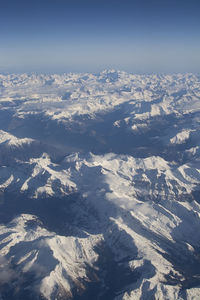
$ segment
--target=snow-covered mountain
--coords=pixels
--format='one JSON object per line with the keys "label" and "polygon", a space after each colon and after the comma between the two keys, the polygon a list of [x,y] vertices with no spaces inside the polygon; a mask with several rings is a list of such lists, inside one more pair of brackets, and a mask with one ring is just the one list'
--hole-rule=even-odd
{"label": "snow-covered mountain", "polygon": [[192,74],[162,75],[135,75],[113,70],[107,70],[97,74],[29,75],[0,75],[0,254],[0,295],[2,299],[73,299],[77,300],[94,299],[167,299],[200,299],[200,197],[200,117],[200,76]]}

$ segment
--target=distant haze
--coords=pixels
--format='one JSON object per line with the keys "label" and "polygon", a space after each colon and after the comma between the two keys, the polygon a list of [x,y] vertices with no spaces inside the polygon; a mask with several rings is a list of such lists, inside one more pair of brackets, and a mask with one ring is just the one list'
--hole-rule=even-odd
{"label": "distant haze", "polygon": [[57,73],[68,72],[96,72],[106,68],[114,68],[136,73],[169,72],[200,72],[200,0],[194,0],[76,0],[7,0],[0,3],[0,72],[53,72]]}

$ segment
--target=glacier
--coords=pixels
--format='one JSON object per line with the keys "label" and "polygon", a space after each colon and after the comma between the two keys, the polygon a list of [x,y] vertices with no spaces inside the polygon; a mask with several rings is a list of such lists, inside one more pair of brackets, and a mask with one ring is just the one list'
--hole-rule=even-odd
{"label": "glacier", "polygon": [[115,70],[106,70],[96,74],[85,73],[81,74],[69,73],[61,75],[33,74],[0,74],[0,298],[5,299],[62,299],[88,300],[92,299],[141,300],[158,299],[196,300],[200,298],[200,113],[200,76],[196,74],[167,74],[137,75]]}

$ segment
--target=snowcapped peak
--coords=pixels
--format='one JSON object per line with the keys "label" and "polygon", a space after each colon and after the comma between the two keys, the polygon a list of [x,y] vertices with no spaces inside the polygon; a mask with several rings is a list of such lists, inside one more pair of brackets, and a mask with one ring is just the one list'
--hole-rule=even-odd
{"label": "snowcapped peak", "polygon": [[14,146],[18,147],[24,144],[29,144],[33,142],[35,140],[28,138],[18,138],[11,134],[2,130],[0,130],[0,145],[3,144],[5,144],[9,146]]}
{"label": "snowcapped peak", "polygon": [[116,74],[120,72],[120,71],[113,69],[107,69],[103,70],[100,74],[108,74],[106,75],[110,74],[114,74],[115,73]]}

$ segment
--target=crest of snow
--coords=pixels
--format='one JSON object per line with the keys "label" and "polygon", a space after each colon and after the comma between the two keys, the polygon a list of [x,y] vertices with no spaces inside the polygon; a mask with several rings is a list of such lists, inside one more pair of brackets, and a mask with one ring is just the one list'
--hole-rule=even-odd
{"label": "crest of snow", "polygon": [[178,132],[175,136],[170,139],[170,143],[173,144],[182,144],[186,142],[190,137],[190,133],[195,130],[187,129],[185,130],[184,130],[180,132]]}
{"label": "crest of snow", "polygon": [[[5,256],[14,261],[16,266],[16,272],[22,272],[27,273],[32,271],[38,279],[43,278],[38,284],[36,280],[36,285],[31,287],[34,289],[39,290],[46,299],[52,299],[52,293],[56,286],[62,287],[70,294],[72,289],[79,278],[81,287],[81,280],[87,277],[86,271],[84,267],[84,262],[92,266],[98,258],[98,255],[93,251],[93,247],[102,239],[101,235],[90,235],[86,238],[66,237],[57,235],[41,227],[41,225],[35,216],[26,214],[22,214],[16,218],[10,224],[9,228],[3,225],[0,226],[1,232],[0,238],[5,235],[7,237],[0,240],[0,244],[4,245],[3,246],[0,251],[0,255]],[[30,231],[27,227],[29,223],[36,225]],[[12,252],[16,254],[14,257],[10,257]],[[64,272],[66,276],[62,276]]]}
{"label": "crest of snow", "polygon": [[17,147],[21,146],[25,144],[29,144],[33,142],[35,140],[28,138],[23,138],[21,139],[14,136],[13,135],[6,132],[2,130],[0,130],[0,145],[3,144],[7,144],[9,146],[13,146]]}

